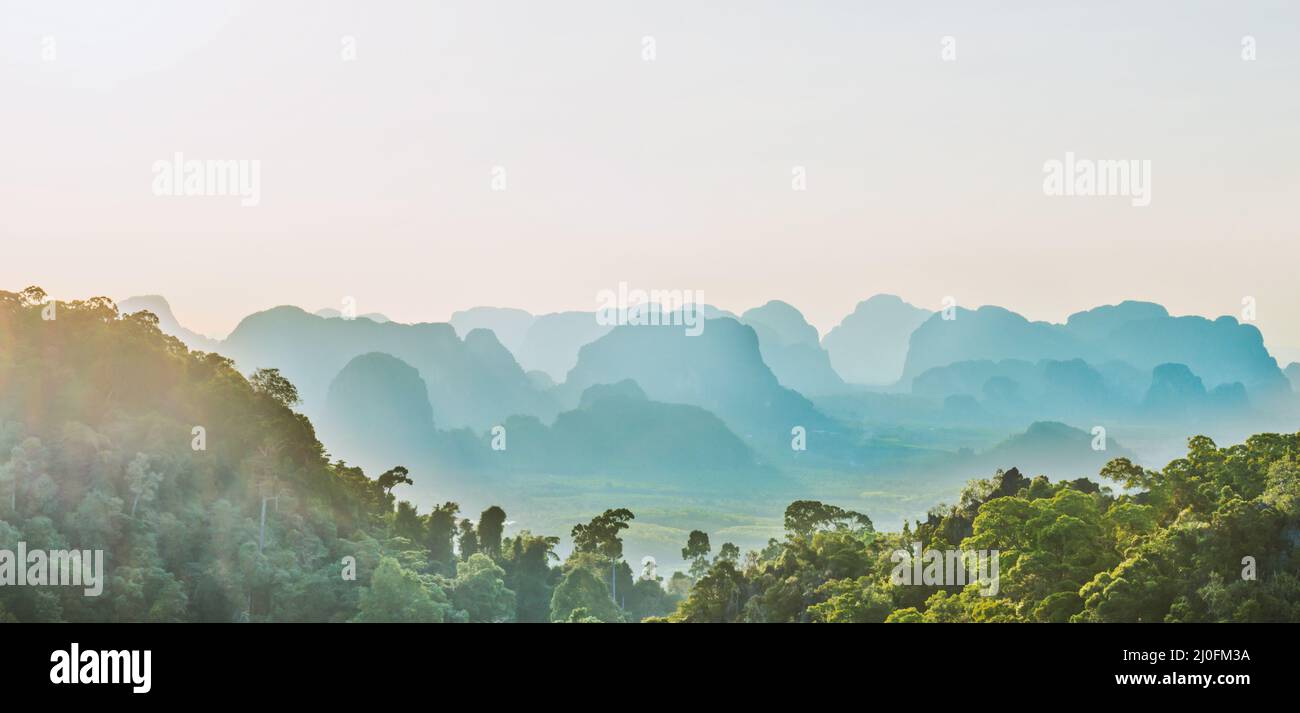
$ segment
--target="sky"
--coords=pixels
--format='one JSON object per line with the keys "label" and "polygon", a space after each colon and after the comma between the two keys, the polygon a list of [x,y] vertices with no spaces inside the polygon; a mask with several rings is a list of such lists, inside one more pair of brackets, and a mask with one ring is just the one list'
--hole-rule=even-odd
{"label": "sky", "polygon": [[[824,333],[872,293],[895,293],[920,306],[1000,304],[1034,319],[1061,321],[1072,312],[1125,299],[1157,300],[1176,314],[1241,315],[1243,299],[1253,298],[1256,323],[1282,362],[1300,357],[1300,4],[1284,2],[609,2],[305,2],[0,2],[0,290],[39,284],[58,299],[162,293],[186,327],[221,337],[251,312],[282,304],[340,308],[344,300],[401,321],[438,321],[474,305],[518,306],[536,312],[596,308],[596,295],[625,281],[634,288],[702,291],[707,302],[738,312],[775,298],[789,301]],[[1150,161],[1151,205],[1136,208],[1127,196],[1045,196],[1043,164],[1069,152],[1081,158]],[[258,161],[261,201],[246,208],[236,196],[156,196],[154,164],[179,152],[189,159]]]}

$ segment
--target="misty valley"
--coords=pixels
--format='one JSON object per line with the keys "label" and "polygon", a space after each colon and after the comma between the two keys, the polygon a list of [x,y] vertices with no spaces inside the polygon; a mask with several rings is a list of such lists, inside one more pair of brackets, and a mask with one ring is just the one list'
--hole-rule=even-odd
{"label": "misty valley", "polygon": [[[180,325],[162,296],[55,302],[38,288],[0,294],[0,491],[7,495],[0,544],[89,548],[108,543],[107,597],[90,600],[42,591],[1,590],[0,603],[17,619],[302,620],[900,620],[1092,620],[1213,616],[1209,588],[1231,586],[1243,543],[1191,547],[1186,556],[1222,558],[1190,590],[1119,606],[1116,577],[1202,510],[1216,523],[1251,498],[1270,503],[1249,554],[1272,559],[1270,587],[1294,587],[1285,543],[1295,523],[1294,436],[1253,435],[1295,432],[1297,364],[1282,369],[1265,349],[1259,329],[1233,318],[1174,317],[1155,303],[1125,302],[1073,314],[1064,324],[1033,322],[998,306],[933,313],[886,294],[869,298],[823,337],[789,303],[773,301],[737,315],[708,305],[694,333],[669,320],[603,323],[594,312],[543,314],[483,307],[455,313],[449,323],[415,323],[283,306],[249,315],[223,340],[208,338]],[[919,577],[912,587],[890,581],[891,562],[923,547],[1001,553],[1000,585],[969,589],[966,578]]]}

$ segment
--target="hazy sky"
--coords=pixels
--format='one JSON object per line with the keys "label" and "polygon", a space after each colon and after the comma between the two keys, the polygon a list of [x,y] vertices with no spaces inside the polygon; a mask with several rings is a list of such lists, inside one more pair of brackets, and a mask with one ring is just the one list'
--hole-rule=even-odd
{"label": "hazy sky", "polygon": [[[40,284],[60,299],[157,293],[167,295],[182,322],[205,333],[224,335],[248,312],[287,302],[317,309],[354,296],[358,309],[408,321],[444,320],[455,310],[487,303],[543,311],[596,308],[596,293],[625,281],[638,288],[703,290],[707,301],[736,312],[776,297],[796,304],[824,333],[869,294],[888,291],[933,309],[949,294],[964,306],[999,303],[1036,319],[1061,320],[1072,311],[1129,298],[1161,301],[1177,314],[1239,314],[1243,297],[1256,298],[1259,327],[1283,358],[1300,355],[1300,2],[714,2],[521,0],[516,2],[0,2],[0,290]],[[1083,158],[1151,160],[1152,203],[1137,209],[1124,197],[1046,197],[1042,164],[1069,151]],[[152,165],[180,151],[188,158],[260,160],[261,204],[243,208],[236,197],[155,197]],[[795,166],[805,167],[807,191],[791,189]],[[495,166],[506,169],[506,191],[491,190]],[[956,61],[942,60],[944,36],[955,38]],[[1255,37],[1256,60],[1242,60],[1245,35]],[[651,37],[654,61],[642,58]]]}

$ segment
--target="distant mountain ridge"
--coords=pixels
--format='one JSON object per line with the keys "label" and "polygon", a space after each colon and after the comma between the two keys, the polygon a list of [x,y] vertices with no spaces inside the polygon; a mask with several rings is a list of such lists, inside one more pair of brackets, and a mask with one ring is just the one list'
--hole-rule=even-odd
{"label": "distant mountain ridge", "polygon": [[416,368],[391,355],[374,352],[354,357],[331,383],[324,412],[318,420],[318,433],[329,440],[332,456],[376,470],[395,460],[434,474],[432,483],[422,483],[419,488],[426,491],[431,484],[464,490],[484,478],[516,473],[583,475],[633,475],[647,483],[707,487],[756,478],[771,484],[779,475],[758,465],[751,450],[714,415],[699,407],[651,401],[633,380],[590,387],[582,393],[577,408],[560,413],[551,426],[530,415],[512,415],[486,433],[450,432],[437,430],[425,385]]}
{"label": "distant mountain ridge", "polygon": [[[329,319],[343,319],[343,313],[339,310],[332,308],[323,308],[314,312],[313,315]],[[356,318],[364,319],[368,319],[375,322],[382,323],[391,321],[388,317],[380,313],[365,313],[367,314],[356,315]]]}
{"label": "distant mountain ridge", "polygon": [[652,401],[633,380],[625,380],[612,384],[596,384],[582,391],[577,408],[560,413],[550,428],[527,416],[512,417],[504,423],[508,447],[494,456],[514,471],[607,475],[615,473],[661,483],[688,485],[699,488],[746,483],[751,487],[773,484],[781,479],[773,469],[760,467],[751,449],[714,414],[696,406]]}
{"label": "distant mountain ridge", "polygon": [[436,422],[445,427],[486,428],[510,415],[524,413],[550,419],[558,411],[550,396],[537,390],[515,360],[490,331],[479,328],[468,333],[462,341],[448,323],[403,324],[391,322],[379,323],[366,319],[343,320],[318,317],[295,307],[283,306],[251,315],[240,322],[221,348],[246,371],[261,367],[279,368],[298,387],[304,402],[303,413],[314,414],[323,406],[330,383],[352,358],[371,352],[384,352],[416,368],[427,386]]}
{"label": "distant mountain ridge", "polygon": [[961,395],[977,398],[991,411],[1002,414],[1031,412],[1038,421],[1044,417],[1063,418],[1071,414],[1089,413],[1095,415],[1136,406],[1150,380],[1148,376],[1122,362],[1113,362],[1097,367],[1080,359],[1060,360],[1043,359],[1035,363],[1014,359],[1000,361],[980,360],[958,362],[927,370],[913,380],[912,391],[914,395],[938,399]]}
{"label": "distant mountain ridge", "polygon": [[518,357],[520,349],[528,331],[538,318],[523,309],[480,306],[454,312],[448,321],[455,329],[458,335],[462,338],[472,330],[481,328],[491,330],[502,344]]}
{"label": "distant mountain ridge", "polygon": [[1251,392],[1272,393],[1285,387],[1285,377],[1265,347],[1259,330],[1251,324],[1240,324],[1233,318],[1172,317],[1160,304],[1127,301],[1117,305],[1104,306],[1071,315],[1065,324],[1031,321],[1003,307],[985,306],[975,310],[956,308],[953,319],[946,321],[940,313],[932,316],[913,332],[902,377],[908,382],[930,369],[962,361],[1020,359],[1025,361],[1082,359],[1092,365],[1119,360],[1145,372],[1163,363],[1183,363],[1210,386],[1240,382]]}
{"label": "distant mountain ridge", "polygon": [[545,373],[554,382],[564,382],[568,372],[576,363],[579,349],[607,333],[613,326],[598,324],[595,312],[572,311],[546,314],[536,316],[524,310],[512,308],[476,307],[454,313],[450,322],[461,337],[476,328],[491,329],[525,370]]}
{"label": "distant mountain ridge", "polygon": [[[1265,349],[1258,329],[1230,318],[1173,317],[1158,303],[1124,302],[1075,313],[1063,324],[1033,322],[1005,308],[956,309],[953,321],[885,294],[861,301],[853,313],[822,339],[794,305],[774,299],[739,316],[706,305],[707,326],[699,336],[688,336],[681,326],[602,326],[592,311],[534,315],[519,309],[480,307],[456,313],[449,323],[399,324],[371,318],[346,320],[284,306],[247,316],[224,343],[194,334],[178,324],[162,297],[124,299],[124,312],[147,308],[159,315],[159,327],[195,348],[231,356],[244,374],[258,367],[279,368],[301,391],[303,407],[342,452],[353,450],[348,438],[356,434],[357,451],[391,440],[413,444],[404,450],[422,458],[432,449],[472,469],[490,468],[493,460],[527,470],[521,450],[501,459],[484,448],[483,435],[493,426],[511,422],[512,443],[574,449],[565,457],[536,454],[539,464],[588,463],[577,454],[606,448],[585,439],[602,430],[591,414],[695,442],[662,422],[671,415],[714,433],[724,445],[733,434],[758,464],[851,470],[881,463],[885,449],[903,459],[914,455],[898,444],[869,435],[893,424],[964,429],[1007,434],[1035,422],[1164,424],[1205,418],[1242,421],[1258,410],[1262,394],[1290,389],[1294,363],[1284,375]],[[861,379],[904,374],[908,389],[864,390],[834,368],[837,358]],[[639,469],[652,452],[609,454],[622,468]],[[810,445],[803,454],[791,443],[801,427]],[[391,425],[370,431],[386,415],[407,414]],[[334,398],[335,389],[358,383],[349,399]],[[592,407],[605,397],[617,397],[618,409]],[[425,399],[407,400],[397,393],[422,389]],[[696,452],[707,461],[729,449]],[[427,403],[433,426],[425,424],[421,403]],[[716,418],[728,435],[716,430],[704,414]],[[359,403],[369,393],[376,404]],[[427,444],[418,433],[433,432]]]}

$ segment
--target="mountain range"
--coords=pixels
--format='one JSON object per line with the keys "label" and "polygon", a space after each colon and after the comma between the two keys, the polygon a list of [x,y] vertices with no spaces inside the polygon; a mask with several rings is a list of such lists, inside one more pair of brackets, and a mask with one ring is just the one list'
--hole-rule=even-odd
{"label": "mountain range", "polygon": [[362,319],[322,318],[295,307],[281,306],[245,317],[220,347],[222,353],[230,357],[246,372],[256,368],[277,368],[299,388],[305,414],[316,415],[324,403],[331,382],[354,357],[377,351],[397,358],[417,369],[425,384],[435,421],[440,427],[486,429],[512,414],[525,413],[551,417],[558,411],[552,399],[538,389],[489,329],[474,329],[460,339],[448,323],[403,324]]}
{"label": "mountain range", "polygon": [[904,380],[913,380],[929,369],[963,361],[1016,359],[1025,361],[1081,359],[1092,365],[1119,360],[1143,372],[1165,363],[1184,363],[1210,387],[1239,382],[1252,394],[1272,394],[1286,389],[1289,384],[1274,358],[1268,353],[1258,328],[1227,316],[1212,320],[1197,316],[1172,317],[1163,306],[1151,303],[1127,301],[1117,305],[1104,306],[1071,315],[1064,325],[1032,321],[1001,307],[984,306],[974,311],[956,307],[949,320],[942,314],[932,315],[912,333],[902,376]]}
{"label": "mountain range", "polygon": [[[1292,379],[1300,379],[1300,364],[1282,371],[1265,349],[1258,329],[1231,318],[1172,317],[1161,305],[1134,301],[1078,312],[1062,324],[1034,322],[999,306],[934,313],[887,294],[864,300],[823,338],[792,304],[775,299],[738,315],[708,306],[704,331],[693,336],[679,325],[602,325],[594,312],[531,313],[513,308],[479,307],[455,313],[449,323],[397,324],[378,314],[351,319],[285,305],[247,316],[225,340],[214,340],[180,326],[163,297],[149,296],[122,300],[121,311],[149,310],[159,317],[159,327],[193,348],[232,357],[242,372],[274,367],[299,388],[302,405],[335,455],[374,469],[401,462],[427,463],[450,478],[525,477],[530,473],[586,476],[617,474],[685,487],[743,480],[762,486],[808,468],[851,473],[887,467],[919,477],[937,454],[950,453],[949,465],[963,472],[1021,452],[1030,441],[1048,451],[1103,422],[1113,429],[1137,428],[1144,445],[1166,429],[1181,434],[1188,419],[1284,419],[1295,415]],[[499,425],[509,446],[497,452],[490,444]]]}

